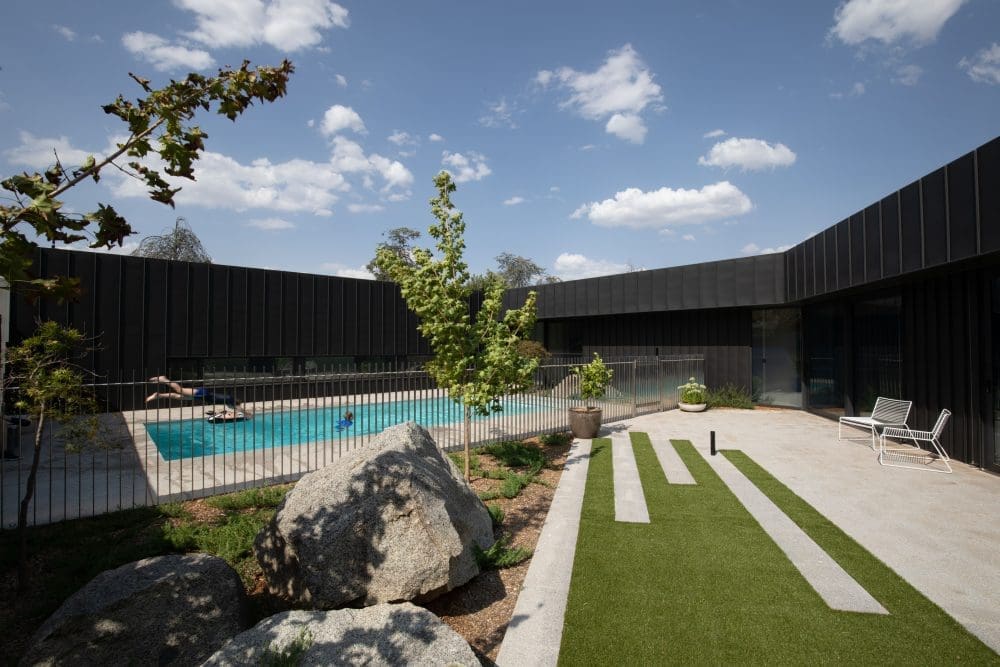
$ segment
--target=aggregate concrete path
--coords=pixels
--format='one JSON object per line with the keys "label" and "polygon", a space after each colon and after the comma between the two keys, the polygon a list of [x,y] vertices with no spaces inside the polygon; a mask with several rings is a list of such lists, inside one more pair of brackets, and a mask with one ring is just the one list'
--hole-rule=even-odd
{"label": "aggregate concrete path", "polygon": [[572,572],[592,441],[579,439],[572,446],[533,555],[530,565],[495,663],[501,666],[556,665],[560,649],[564,618]]}
{"label": "aggregate concrete path", "polygon": [[670,442],[658,440],[651,444],[669,484],[678,485],[696,485],[696,481]]}
{"label": "aggregate concrete path", "polygon": [[627,433],[623,436],[612,436],[612,455],[615,513],[616,522],[645,523],[650,523],[648,511],[631,442]]}
{"label": "aggregate concrete path", "polygon": [[830,608],[837,610],[865,613],[888,614],[887,610],[852,577],[724,456],[701,452],[703,457],[760,525]]}

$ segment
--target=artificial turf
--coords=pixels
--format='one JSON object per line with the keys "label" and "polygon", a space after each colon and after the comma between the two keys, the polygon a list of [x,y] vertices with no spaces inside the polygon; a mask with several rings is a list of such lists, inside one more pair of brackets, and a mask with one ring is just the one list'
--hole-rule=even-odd
{"label": "artificial turf", "polygon": [[891,612],[889,616],[836,611],[828,607],[688,441],[671,441],[697,482],[696,486],[668,485],[646,434],[630,433],[650,517],[650,524],[615,523],[610,439],[595,439],[593,443],[560,653],[562,664],[749,664],[871,664],[1000,663],[1000,657],[739,451],[725,454]]}

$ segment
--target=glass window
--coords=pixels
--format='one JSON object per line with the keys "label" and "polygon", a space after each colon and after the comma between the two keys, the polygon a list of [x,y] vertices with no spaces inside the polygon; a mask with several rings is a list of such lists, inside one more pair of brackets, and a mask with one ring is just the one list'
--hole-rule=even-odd
{"label": "glass window", "polygon": [[877,397],[902,398],[901,381],[900,332],[901,300],[899,295],[854,303],[853,310],[854,394],[854,414],[870,414]]}
{"label": "glass window", "polygon": [[752,389],[755,402],[781,406],[802,407],[800,332],[801,328],[801,315],[798,308],[758,310],[752,312]]}
{"label": "glass window", "polygon": [[808,391],[808,408],[839,417],[844,414],[844,389],[843,385],[844,359],[843,331],[844,321],[840,304],[825,304],[808,308],[805,312],[804,335],[806,355],[805,374]]}

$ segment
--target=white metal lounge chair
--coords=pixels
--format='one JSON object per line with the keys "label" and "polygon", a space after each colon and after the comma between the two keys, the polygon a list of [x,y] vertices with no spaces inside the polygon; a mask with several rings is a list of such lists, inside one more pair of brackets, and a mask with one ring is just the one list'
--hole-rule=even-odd
{"label": "white metal lounge chair", "polygon": [[[881,465],[947,473],[951,473],[950,459],[943,449],[939,439],[952,413],[945,408],[941,413],[931,431],[913,430],[907,427],[887,427],[882,430],[880,437],[879,461]],[[916,446],[887,446],[886,438],[913,440]],[[933,450],[923,450],[917,442],[929,442]],[[936,463],[943,464],[944,469],[932,467]]]}
{"label": "white metal lounge chair", "polygon": [[[843,416],[839,418],[838,439],[843,441],[843,425],[847,425],[868,430],[871,435],[871,445],[873,452],[877,447],[877,438],[881,429],[892,426],[905,428],[907,424],[907,419],[912,406],[912,401],[907,401],[882,397],[878,397],[870,417],[852,416]],[[846,438],[852,440],[858,438]]]}

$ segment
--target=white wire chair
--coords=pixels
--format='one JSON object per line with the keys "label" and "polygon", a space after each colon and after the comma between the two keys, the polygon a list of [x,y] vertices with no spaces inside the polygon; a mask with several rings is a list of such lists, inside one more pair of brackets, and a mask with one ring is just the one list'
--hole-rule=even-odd
{"label": "white wire chair", "polygon": [[[940,437],[952,413],[948,409],[943,409],[931,431],[914,430],[907,427],[886,427],[880,435],[879,461],[881,465],[945,473],[951,473],[950,459],[941,446]],[[912,440],[915,446],[890,446],[886,443],[887,438]],[[919,442],[929,442],[932,449],[924,450],[919,446]],[[944,469],[932,467],[936,464],[942,464]]]}
{"label": "white wire chair", "polygon": [[[839,418],[838,433],[838,440],[844,440],[843,427],[846,425],[867,430],[871,435],[871,447],[873,451],[877,450],[877,439],[880,434],[880,430],[889,427],[897,427],[906,428],[908,416],[912,406],[912,401],[907,401],[882,397],[878,397],[870,417],[853,416],[843,416]],[[849,440],[855,440],[858,438],[845,438]]]}

